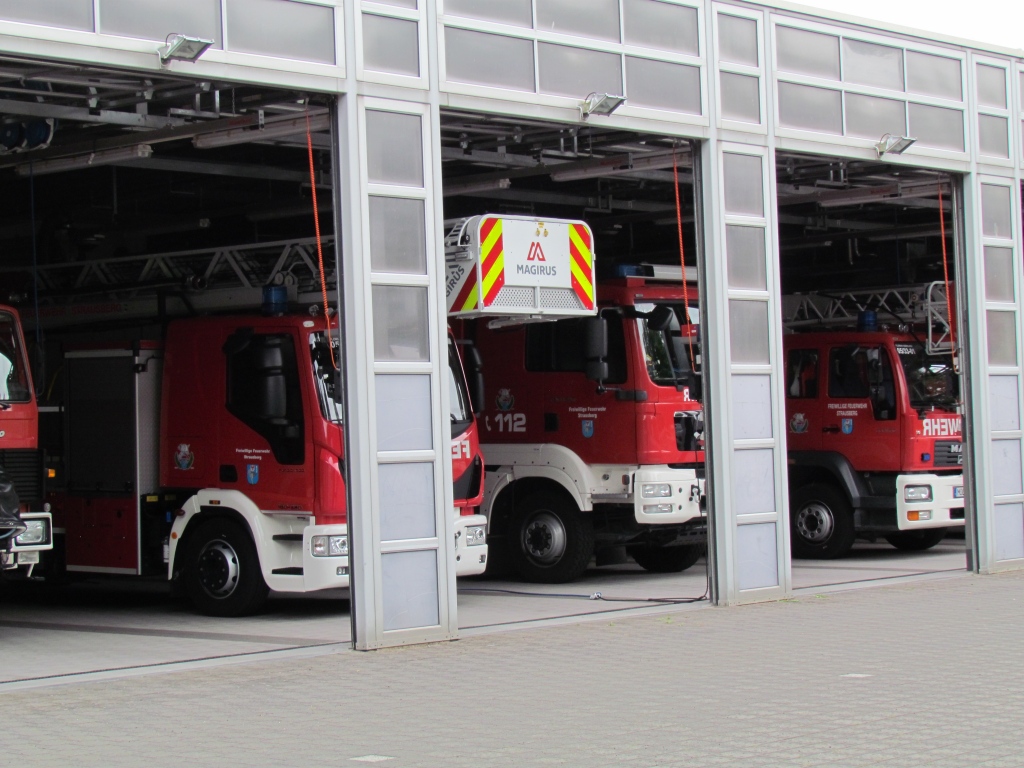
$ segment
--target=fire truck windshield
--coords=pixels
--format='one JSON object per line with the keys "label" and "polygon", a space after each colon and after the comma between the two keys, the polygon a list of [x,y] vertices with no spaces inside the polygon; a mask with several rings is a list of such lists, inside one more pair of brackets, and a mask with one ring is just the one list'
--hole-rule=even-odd
{"label": "fire truck windshield", "polygon": [[[646,316],[655,310],[657,305],[638,303],[635,308],[641,315],[638,320],[648,374],[653,383],[668,386],[689,384],[695,368],[699,371],[700,361],[700,350],[697,334],[698,313],[694,307],[689,308],[690,325],[694,333],[692,347],[683,330],[685,323],[683,304],[663,304],[658,306],[670,307],[674,313],[666,328],[657,331]],[[691,365],[691,352],[693,356]]]}
{"label": "fire truck windshield", "polygon": [[449,394],[451,433],[453,439],[467,430],[473,419],[472,409],[467,386],[456,347],[455,342],[449,337],[448,349],[449,375]]}
{"label": "fire truck windshield", "polygon": [[20,337],[14,315],[0,311],[0,401],[11,402],[28,402],[31,396],[25,358],[20,342]]}
{"label": "fire truck windshield", "polygon": [[895,346],[908,385],[910,404],[915,409],[939,407],[949,408],[959,403],[959,379],[953,368],[951,356],[947,355],[927,355],[923,343],[900,341]]}
{"label": "fire truck windshield", "polygon": [[319,331],[310,334],[309,338],[313,377],[317,390],[322,416],[327,420],[339,425],[343,423],[342,396],[336,374],[335,364],[340,365],[340,343],[338,337],[332,332],[329,347],[326,332]]}

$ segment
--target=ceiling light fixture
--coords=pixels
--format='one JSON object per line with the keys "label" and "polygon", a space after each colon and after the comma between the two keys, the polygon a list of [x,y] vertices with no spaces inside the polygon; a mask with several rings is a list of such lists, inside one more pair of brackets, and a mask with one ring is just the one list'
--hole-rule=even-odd
{"label": "ceiling light fixture", "polygon": [[173,60],[192,62],[196,61],[209,47],[213,45],[215,41],[171,32],[166,38],[165,45],[160,47],[157,52],[162,66],[168,66],[169,62]]}
{"label": "ceiling light fixture", "polygon": [[94,152],[89,154],[26,163],[16,166],[15,171],[20,176],[41,175],[111,164],[118,164],[151,157],[153,150],[151,146],[146,144],[140,144],[135,146]]}
{"label": "ceiling light fixture", "polygon": [[580,112],[581,120],[585,120],[591,115],[609,115],[626,102],[626,96],[592,92],[578,105]]}
{"label": "ceiling light fixture", "polygon": [[[258,127],[238,127],[194,136],[193,144],[196,148],[203,149],[222,147],[305,134],[307,127],[306,116],[302,116],[269,123],[265,123]],[[313,133],[330,129],[330,114],[321,114],[310,117],[308,127]]]}
{"label": "ceiling light fixture", "polygon": [[886,154],[895,155],[900,155],[916,142],[916,138],[905,136],[894,136],[886,132],[874,146],[879,158]]}

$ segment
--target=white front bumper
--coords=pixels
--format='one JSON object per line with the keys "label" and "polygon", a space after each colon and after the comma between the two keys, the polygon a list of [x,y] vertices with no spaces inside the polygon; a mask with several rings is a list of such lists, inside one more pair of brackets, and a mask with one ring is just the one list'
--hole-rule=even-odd
{"label": "white front bumper", "polygon": [[486,543],[469,546],[465,545],[466,538],[465,531],[468,527],[483,527],[486,531],[487,519],[484,515],[459,515],[456,508],[455,529],[455,543],[456,577],[482,574],[486,568],[488,552],[488,547]]}
{"label": "white front bumper", "polygon": [[[674,469],[665,467],[639,469],[634,473],[633,492],[635,518],[638,523],[648,525],[677,524],[705,516],[700,503],[705,493],[705,480],[697,477],[693,469]],[[662,485],[670,485],[670,496],[643,498],[644,485]]]}
{"label": "white front bumper", "polygon": [[[959,475],[914,474],[897,476],[897,525],[900,530],[917,530],[944,527],[962,527],[964,523],[963,517],[952,519],[951,514],[952,510],[962,510],[964,506],[963,491],[963,476]],[[905,488],[908,486],[927,485],[932,487],[932,501],[905,501]],[[912,520],[907,516],[909,512],[930,513],[930,519],[920,520]]]}
{"label": "white front bumper", "polygon": [[349,584],[349,557],[316,557],[312,555],[310,540],[313,536],[332,536],[347,535],[347,525],[310,525],[303,529],[302,555],[303,571],[301,589],[283,589],[272,584],[271,587],[285,591],[300,591],[305,592],[336,588],[347,588]]}

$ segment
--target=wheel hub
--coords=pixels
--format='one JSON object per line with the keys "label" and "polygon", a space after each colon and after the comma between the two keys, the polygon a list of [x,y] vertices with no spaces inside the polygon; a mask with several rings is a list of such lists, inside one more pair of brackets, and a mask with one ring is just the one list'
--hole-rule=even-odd
{"label": "wheel hub", "polygon": [[560,519],[550,512],[541,512],[530,519],[523,531],[523,544],[524,550],[529,557],[538,563],[547,565],[557,562],[565,552],[566,546],[566,531]]}
{"label": "wheel hub", "polygon": [[239,569],[239,562],[238,555],[230,544],[222,540],[215,540],[207,543],[200,553],[198,560],[198,580],[204,591],[212,597],[222,599],[231,595],[238,585]]}
{"label": "wheel hub", "polygon": [[798,511],[796,519],[796,529],[800,536],[808,542],[818,544],[826,542],[832,535],[834,528],[834,516],[831,509],[821,502],[813,501],[806,504]]}

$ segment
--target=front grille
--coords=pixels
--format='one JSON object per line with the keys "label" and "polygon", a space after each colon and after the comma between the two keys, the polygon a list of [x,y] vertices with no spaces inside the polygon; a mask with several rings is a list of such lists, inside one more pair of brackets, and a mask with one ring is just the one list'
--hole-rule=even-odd
{"label": "front grille", "polygon": [[934,467],[958,467],[962,465],[962,443],[959,441],[936,441],[934,449]]}
{"label": "front grille", "polygon": [[43,498],[42,475],[42,451],[32,449],[8,449],[0,451],[0,468],[9,481],[13,483],[21,503],[37,506],[42,503]]}

